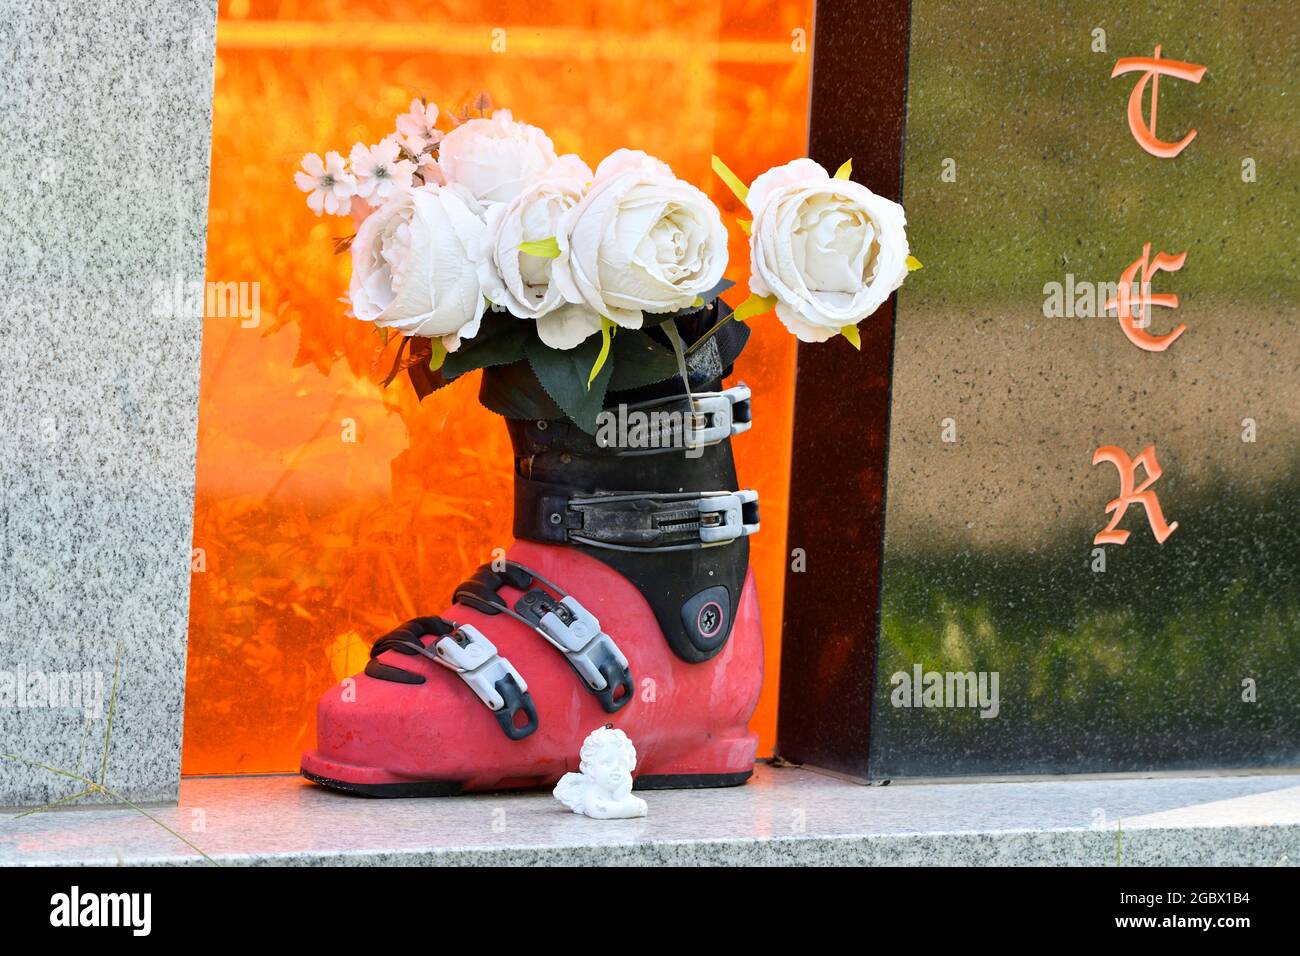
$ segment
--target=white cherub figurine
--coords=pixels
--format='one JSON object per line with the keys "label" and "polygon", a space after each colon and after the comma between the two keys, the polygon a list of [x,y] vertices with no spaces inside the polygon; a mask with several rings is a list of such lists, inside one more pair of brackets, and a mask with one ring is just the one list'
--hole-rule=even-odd
{"label": "white cherub figurine", "polygon": [[598,819],[620,819],[646,816],[648,809],[646,801],[632,794],[632,772],[636,764],[636,753],[633,743],[622,730],[607,726],[592,732],[583,743],[580,753],[580,773],[565,773],[555,787],[554,796],[575,813]]}

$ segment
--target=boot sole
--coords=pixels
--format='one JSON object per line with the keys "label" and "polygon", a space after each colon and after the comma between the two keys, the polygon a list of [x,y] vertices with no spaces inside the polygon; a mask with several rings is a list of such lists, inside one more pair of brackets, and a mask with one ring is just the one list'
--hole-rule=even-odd
{"label": "boot sole", "polygon": [[[463,783],[454,781],[419,781],[379,784],[355,783],[321,776],[303,769],[301,773],[305,779],[329,789],[358,796],[384,799],[458,796],[464,793]],[[633,791],[722,788],[743,785],[751,778],[753,770],[719,774],[682,774],[646,775],[633,779]]]}
{"label": "boot sole", "polygon": [[320,776],[302,768],[301,773],[307,780],[332,790],[359,796],[381,798],[441,797],[460,795],[463,788],[463,783],[452,781],[419,781],[379,784],[356,783]]}
{"label": "boot sole", "polygon": [[717,774],[682,774],[644,775],[633,779],[633,790],[647,791],[652,790],[699,789],[733,787],[743,785],[751,778],[753,773],[752,769],[738,772]]}

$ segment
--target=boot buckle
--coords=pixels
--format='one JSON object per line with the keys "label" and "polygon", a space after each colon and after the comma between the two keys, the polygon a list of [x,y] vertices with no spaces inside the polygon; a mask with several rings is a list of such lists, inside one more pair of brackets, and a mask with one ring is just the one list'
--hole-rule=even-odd
{"label": "boot buckle", "polygon": [[758,493],[752,489],[742,489],[735,492],[701,498],[698,505],[699,517],[699,538],[704,546],[730,543],[738,538],[757,533],[759,529]]}
{"label": "boot buckle", "polygon": [[[523,678],[508,660],[498,654],[496,646],[476,628],[468,624],[461,624],[435,644],[435,661],[458,675],[495,716],[504,731],[513,740],[523,739],[536,730],[538,725],[537,713]],[[522,725],[516,724],[515,715],[522,711],[528,720]]]}
{"label": "boot buckle", "polygon": [[751,390],[743,382],[720,392],[703,393],[692,396],[694,410],[688,413],[685,443],[687,448],[700,448],[714,445],[750,429],[752,425],[751,410]]}
{"label": "boot buckle", "polygon": [[606,712],[615,713],[631,700],[633,688],[629,662],[609,635],[604,632],[597,618],[571,595],[564,595],[558,602],[543,590],[530,590],[522,596],[515,609],[539,631],[548,642],[561,651],[592,694],[597,696]]}

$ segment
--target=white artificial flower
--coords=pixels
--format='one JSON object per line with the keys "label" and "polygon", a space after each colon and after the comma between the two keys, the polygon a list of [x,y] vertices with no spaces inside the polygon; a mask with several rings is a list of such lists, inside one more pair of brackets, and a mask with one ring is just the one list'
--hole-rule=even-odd
{"label": "white artificial flower", "polygon": [[373,212],[362,224],[351,247],[353,267],[349,296],[355,317],[412,336],[437,337],[448,351],[455,351],[463,341],[476,335],[486,304],[473,255],[482,245],[485,227],[457,191],[434,185],[398,192],[391,199]]}
{"label": "white artificial flower", "polygon": [[595,178],[606,179],[622,173],[635,171],[650,176],[675,178],[671,168],[664,162],[642,151],[623,148],[615,151],[603,159],[597,167]]}
{"label": "white artificial flower", "polygon": [[430,154],[426,153],[422,155],[418,171],[425,184],[431,184],[446,185],[446,180],[436,159]]}
{"label": "white artificial flower", "polygon": [[359,196],[354,195],[350,201],[350,215],[355,227],[359,228],[362,223],[375,211],[375,207],[372,207],[368,201]]}
{"label": "white artificial flower", "polygon": [[528,183],[551,166],[557,158],[552,142],[542,130],[513,120],[509,110],[496,110],[491,117],[469,120],[446,134],[439,148],[439,166],[447,183],[464,185],[483,203],[507,202],[516,197]]}
{"label": "white artificial flower", "polygon": [[751,253],[750,292],[760,296],[775,296],[778,319],[803,342],[822,342],[873,314],[907,276],[908,247],[903,207],[852,181],[832,178],[822,166],[809,159],[800,159],[765,172],[751,185],[746,202],[753,215],[750,243]]}
{"label": "white artificial flower", "polygon": [[569,302],[582,305],[626,328],[640,328],[644,313],[668,313],[691,306],[696,299],[719,283],[728,262],[727,235],[717,209],[701,190],[675,177],[667,165],[643,153],[620,149],[599,165],[593,182],[582,201],[567,213],[557,236],[561,255],[553,267],[553,280]]}
{"label": "white artificial flower", "polygon": [[431,155],[429,151],[433,148],[419,138],[407,136],[397,133],[392,133],[389,137],[398,144],[404,155],[417,159],[422,160]]}
{"label": "white artificial flower", "polygon": [[373,206],[379,206],[396,191],[411,186],[416,164],[408,160],[400,160],[400,145],[392,138],[387,138],[375,146],[367,147],[361,143],[354,144],[349,157],[351,169],[357,180],[356,194],[365,199]]}
{"label": "white artificial flower", "polygon": [[485,220],[489,206],[479,201],[477,197],[465,186],[458,183],[446,183],[442,188],[457,195],[468,210],[481,220]]}
{"label": "white artificial flower", "polygon": [[302,170],[295,173],[295,183],[302,191],[309,193],[306,204],[319,216],[324,212],[334,215],[346,215],[350,209],[350,201],[357,188],[356,178],[347,171],[343,159],[339,153],[332,151],[327,153],[323,162],[319,155],[312,153],[305,155],[302,161]]}
{"label": "white artificial flower", "polygon": [[400,138],[401,145],[413,156],[419,156],[442,140],[444,133],[436,127],[440,112],[436,104],[426,104],[415,98],[411,103],[408,112],[396,118],[396,131]]}
{"label": "white artificial flower", "polygon": [[572,349],[600,328],[600,317],[583,305],[568,304],[551,278],[557,259],[520,250],[523,243],[555,240],[565,213],[580,201],[592,178],[591,169],[572,154],[562,157],[509,203],[493,204],[486,212],[486,241],[478,266],[485,294],[497,306],[520,318],[536,320],[539,337],[548,346],[559,349]]}

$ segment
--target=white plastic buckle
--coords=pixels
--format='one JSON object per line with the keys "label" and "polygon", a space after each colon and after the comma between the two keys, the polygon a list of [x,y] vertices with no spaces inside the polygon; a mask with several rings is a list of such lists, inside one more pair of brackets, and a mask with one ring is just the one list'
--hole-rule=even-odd
{"label": "white plastic buckle", "polygon": [[736,421],[734,410],[736,405],[749,406],[752,391],[743,382],[720,392],[702,393],[693,396],[694,411],[687,414],[687,427],[685,441],[688,448],[707,447],[749,430],[753,421]]}
{"label": "white plastic buckle", "polygon": [[751,489],[743,489],[732,493],[701,498],[699,502],[699,538],[704,545],[724,544],[757,532],[760,526],[757,520],[751,523],[745,523],[745,505],[757,505],[758,493]]}
{"label": "white plastic buckle", "polygon": [[527,684],[510,662],[499,655],[494,644],[473,625],[462,624],[435,644],[436,661],[458,674],[488,708],[495,712],[501,710],[506,703],[495,687],[496,683],[507,676],[513,677],[521,694],[527,692]]}
{"label": "white plastic buckle", "polygon": [[[603,632],[597,618],[570,595],[565,595],[559,602],[559,609],[548,611],[538,622],[538,628],[548,642],[564,653],[584,681],[595,691],[605,691],[609,684],[600,671],[595,657],[612,657],[621,672],[629,667],[628,661],[610,637]],[[596,654],[603,649],[607,654]]]}

